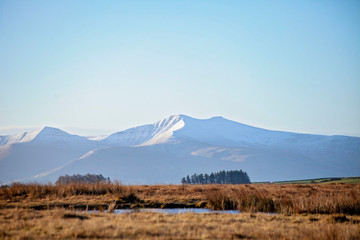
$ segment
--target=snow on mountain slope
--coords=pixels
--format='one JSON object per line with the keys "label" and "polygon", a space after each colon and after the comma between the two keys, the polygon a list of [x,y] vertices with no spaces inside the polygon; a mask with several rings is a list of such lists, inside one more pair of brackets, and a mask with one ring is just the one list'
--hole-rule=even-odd
{"label": "snow on mountain slope", "polygon": [[102,144],[121,146],[144,146],[165,143],[180,139],[190,139],[202,142],[210,143],[215,145],[238,146],[238,145],[265,144],[270,137],[266,136],[274,132],[249,126],[231,121],[220,117],[216,117],[203,120],[195,119],[185,115],[174,115],[153,124],[146,125],[133,128],[120,132],[115,133],[106,138],[102,139]]}
{"label": "snow on mountain slope", "polygon": [[131,128],[127,130],[115,133],[107,137],[100,140],[101,144],[116,146],[143,146],[173,142],[184,140],[193,140],[219,146],[243,147],[258,146],[282,146],[287,145],[291,147],[317,144],[327,140],[330,136],[293,133],[288,132],[274,131],[258,128],[236,122],[220,117],[215,117],[208,119],[195,119],[185,115],[175,115],[152,124]]}
{"label": "snow on mountain slope", "polygon": [[91,141],[85,137],[70,134],[62,130],[56,128],[48,127],[43,127],[38,133],[31,141],[32,142],[47,143],[47,144],[52,143],[58,143],[77,144],[89,144]]}
{"label": "snow on mountain slope", "polygon": [[101,140],[101,143],[106,145],[125,146],[137,146],[157,144],[164,143],[170,140],[173,134],[173,132],[183,127],[184,123],[180,115],[175,115],[157,122],[153,124],[146,125],[133,128],[120,132],[115,133],[111,135],[106,138]]}
{"label": "snow on mountain slope", "polygon": [[184,139],[192,139],[201,142],[205,142],[217,146],[242,147],[283,147],[285,146],[295,148],[300,147],[302,148],[306,146],[314,146],[329,141],[330,136],[295,133],[278,131],[273,131],[254,127],[236,122],[220,117],[216,117],[201,120],[192,118],[184,115],[180,115],[180,119],[184,122],[184,126],[173,133],[173,137]]}
{"label": "snow on mountain slope", "polygon": [[[187,116],[181,115],[181,117],[185,123],[183,128],[175,132],[174,136],[179,138],[188,139],[190,138],[197,141],[204,142],[215,145],[226,146],[243,146],[258,145],[262,145],[266,144],[269,139],[269,134],[271,134],[271,131],[253,127],[228,120],[221,117],[215,117],[208,119],[201,120],[192,118]],[[274,136],[274,140],[278,138],[278,136]]]}
{"label": "snow on mountain slope", "polygon": [[76,142],[80,143],[80,142],[84,143],[89,141],[87,138],[75,135],[72,135],[62,130],[56,128],[50,127],[44,127],[39,129],[32,132],[28,132],[20,133],[15,135],[3,136],[0,140],[0,146],[2,145],[19,143],[34,142],[50,143],[57,142]]}
{"label": "snow on mountain slope", "polygon": [[360,138],[343,136],[329,136],[273,131],[254,127],[239,123],[219,117],[207,119],[197,119],[184,115],[174,115],[155,123],[128,129],[105,137],[94,137],[88,138],[69,134],[59,129],[47,127],[34,132],[0,137],[0,182],[10,182],[18,179],[40,181],[55,181],[57,177],[64,174],[89,173],[100,173],[113,179],[118,179],[126,183],[177,183],[182,176],[196,172],[205,172],[236,169],[246,170],[253,181],[268,181],[337,176],[355,176],[360,174]]}
{"label": "snow on mountain slope", "polygon": [[13,135],[4,136],[0,137],[0,146],[2,145],[11,144],[15,143],[28,142],[32,140],[38,135],[41,130],[40,128],[39,130],[38,130],[31,132],[26,132]]}
{"label": "snow on mountain slope", "polygon": [[57,167],[75,159],[76,159],[96,146],[93,142],[84,137],[69,134],[59,129],[47,127],[45,127],[34,132],[19,134],[12,136],[6,136],[7,139],[6,143],[0,146],[0,182],[9,182],[29,178],[40,173]]}

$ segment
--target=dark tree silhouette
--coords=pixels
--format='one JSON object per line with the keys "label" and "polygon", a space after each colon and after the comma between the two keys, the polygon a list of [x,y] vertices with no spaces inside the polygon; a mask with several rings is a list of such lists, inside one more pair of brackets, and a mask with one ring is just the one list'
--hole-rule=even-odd
{"label": "dark tree silhouette", "polygon": [[213,173],[211,173],[209,177],[209,182],[210,184],[214,184],[215,182],[215,174]]}
{"label": "dark tree silhouette", "polygon": [[205,180],[206,181],[203,183],[208,184],[210,183],[209,179],[209,175],[207,174],[204,175]]}
{"label": "dark tree silhouette", "polygon": [[110,182],[110,178],[106,178],[102,176],[102,174],[97,175],[95,174],[88,174],[84,175],[77,174],[77,175],[68,176],[70,175],[60,176],[56,182],[56,184],[62,184],[81,183],[108,183]]}
{"label": "dark tree silhouette", "polygon": [[184,176],[181,181],[182,184],[186,184],[186,178]]}
{"label": "dark tree silhouette", "polygon": [[184,184],[244,184],[251,183],[249,177],[246,172],[244,172],[241,170],[234,170],[230,171],[223,171],[207,174],[201,174],[197,175],[195,172],[190,178],[188,174],[187,176],[182,178],[181,183]]}
{"label": "dark tree silhouette", "polygon": [[186,178],[186,184],[190,184],[191,181],[189,175],[187,175]]}

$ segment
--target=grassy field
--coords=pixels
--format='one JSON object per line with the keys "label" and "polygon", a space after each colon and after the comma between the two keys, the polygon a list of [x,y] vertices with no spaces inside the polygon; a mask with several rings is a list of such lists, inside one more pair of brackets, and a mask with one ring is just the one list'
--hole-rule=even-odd
{"label": "grassy field", "polygon": [[322,183],[347,183],[360,184],[360,177],[344,177],[340,178],[327,178],[309,179],[303,180],[285,181],[273,182],[273,184],[303,184]]}
{"label": "grassy field", "polygon": [[331,182],[335,183],[349,183],[360,184],[360,177],[356,177],[358,178],[346,178],[339,180],[335,180]]}
{"label": "grassy field", "polygon": [[[27,185],[19,184],[0,188],[0,239],[38,239],[89,238],[158,239],[360,239],[360,184],[332,183],[330,184],[299,184],[279,185],[275,184],[221,185],[158,185],[126,186],[119,184],[45,185],[31,184]],[[212,213],[200,214],[190,213],[173,215],[169,214],[146,212],[139,212],[123,214],[115,214],[111,211],[118,208],[177,208],[193,207],[217,209],[236,209],[244,212],[240,214],[226,214]],[[96,209],[100,212],[92,213],[85,210]]]}

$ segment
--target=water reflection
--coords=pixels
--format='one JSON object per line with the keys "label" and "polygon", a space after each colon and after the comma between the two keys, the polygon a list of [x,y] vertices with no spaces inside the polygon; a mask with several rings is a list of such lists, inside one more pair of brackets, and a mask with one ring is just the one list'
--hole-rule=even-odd
{"label": "water reflection", "polygon": [[115,215],[116,214],[120,214],[138,212],[154,212],[159,213],[174,214],[193,213],[219,213],[238,214],[242,212],[235,210],[213,210],[209,209],[189,208],[173,208],[171,209],[118,209],[114,210]]}

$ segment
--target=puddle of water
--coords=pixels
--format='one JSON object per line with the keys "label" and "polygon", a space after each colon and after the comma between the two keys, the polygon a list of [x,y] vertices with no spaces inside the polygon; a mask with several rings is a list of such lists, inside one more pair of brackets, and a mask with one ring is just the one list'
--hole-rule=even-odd
{"label": "puddle of water", "polygon": [[213,210],[209,209],[189,208],[174,208],[172,209],[118,209],[114,210],[115,215],[116,214],[120,214],[138,212],[154,212],[159,213],[174,214],[193,213],[219,213],[238,214],[242,212],[235,210]]}

